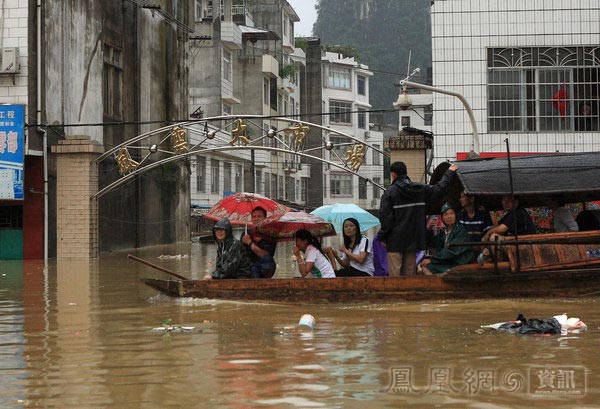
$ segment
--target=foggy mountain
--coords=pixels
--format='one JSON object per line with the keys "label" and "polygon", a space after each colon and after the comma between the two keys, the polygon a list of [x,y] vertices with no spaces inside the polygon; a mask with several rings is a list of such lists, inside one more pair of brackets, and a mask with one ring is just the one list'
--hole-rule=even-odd
{"label": "foggy mountain", "polygon": [[[399,89],[393,86],[406,76],[410,51],[412,50],[410,69],[421,67],[420,77],[414,77],[418,82],[425,81],[428,70],[431,66],[430,0],[318,0],[317,5],[318,16],[314,26],[314,36],[319,37],[323,46],[334,45],[349,46],[356,49],[359,61],[367,65],[375,72],[370,85],[370,101],[374,109],[393,109],[392,103],[397,99]],[[398,123],[398,114],[391,112],[386,114],[380,121],[373,114],[370,122]]]}

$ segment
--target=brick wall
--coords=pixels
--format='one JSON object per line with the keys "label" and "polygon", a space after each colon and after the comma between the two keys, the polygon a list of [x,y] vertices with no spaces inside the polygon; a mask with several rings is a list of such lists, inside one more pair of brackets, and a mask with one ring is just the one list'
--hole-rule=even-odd
{"label": "brick wall", "polygon": [[103,150],[102,146],[85,136],[67,136],[65,140],[58,141],[58,145],[52,146],[52,152],[57,155],[57,258],[92,258],[98,256],[98,220],[97,201],[91,197],[98,191],[98,177],[97,166],[93,161]]}

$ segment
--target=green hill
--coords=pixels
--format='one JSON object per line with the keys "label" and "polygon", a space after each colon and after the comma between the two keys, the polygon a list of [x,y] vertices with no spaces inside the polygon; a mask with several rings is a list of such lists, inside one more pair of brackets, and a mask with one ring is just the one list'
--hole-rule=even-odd
{"label": "green hill", "polygon": [[[349,46],[358,50],[359,60],[375,72],[370,88],[370,99],[373,109],[392,109],[392,103],[397,99],[398,89],[393,86],[406,76],[409,53],[412,49],[411,70],[417,67],[421,68],[421,78],[415,78],[420,81],[425,79],[426,74],[431,66],[431,46],[430,1],[426,0],[318,0],[317,6],[318,16],[314,26],[313,35],[320,38],[322,44]],[[397,123],[398,118],[396,113],[386,113],[384,119],[385,123]]]}

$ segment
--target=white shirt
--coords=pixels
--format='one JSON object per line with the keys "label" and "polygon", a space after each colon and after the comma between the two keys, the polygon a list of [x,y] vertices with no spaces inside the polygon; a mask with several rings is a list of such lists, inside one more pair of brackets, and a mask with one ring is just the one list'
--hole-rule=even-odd
{"label": "white shirt", "polygon": [[350,258],[344,253],[340,254],[342,259],[349,258],[350,266],[351,266],[360,271],[367,273],[372,276],[374,272],[372,241],[366,237],[363,236],[358,246],[356,246],[352,249],[351,253],[357,256],[362,252],[365,251],[367,252],[367,256],[363,264],[361,264],[354,260]]}
{"label": "white shirt", "polygon": [[336,278],[335,273],[332,266],[327,259],[315,246],[309,245],[305,252],[305,262],[310,262],[314,263],[310,273],[312,273],[314,277],[319,278]]}

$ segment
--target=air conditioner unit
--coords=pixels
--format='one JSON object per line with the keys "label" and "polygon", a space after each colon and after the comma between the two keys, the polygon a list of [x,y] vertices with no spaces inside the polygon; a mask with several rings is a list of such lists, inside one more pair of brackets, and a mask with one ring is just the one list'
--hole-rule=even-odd
{"label": "air conditioner unit", "polygon": [[19,72],[18,53],[18,48],[14,47],[3,47],[1,54],[1,60],[0,73],[5,74],[10,74]]}

